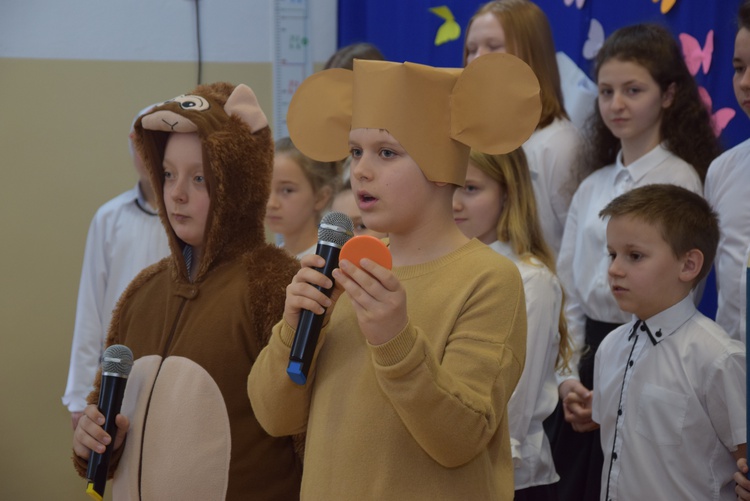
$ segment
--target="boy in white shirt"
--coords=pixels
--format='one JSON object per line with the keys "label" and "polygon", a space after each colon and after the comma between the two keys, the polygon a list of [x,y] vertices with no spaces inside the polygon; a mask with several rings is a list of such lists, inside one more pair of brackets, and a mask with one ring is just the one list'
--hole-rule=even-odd
{"label": "boy in white shirt", "polygon": [[112,199],[99,208],[90,224],[87,236],[79,288],[69,370],[66,388],[62,400],[70,412],[74,431],[87,403],[86,398],[91,393],[104,350],[107,332],[116,303],[127,286],[141,270],[169,255],[168,239],[157,213],[157,201],[145,167],[133,143],[135,135],[133,126],[138,118],[153,108],[153,104],[140,111],[131,124],[129,136],[129,148],[138,180],[134,187]]}
{"label": "boy in white shirt", "polygon": [[601,441],[604,457],[601,485],[601,500],[636,499],[735,499],[732,477],[736,460],[746,454],[745,389],[745,350],[742,344],[730,338],[720,326],[697,311],[689,292],[707,273],[715,255],[719,234],[716,215],[703,198],[681,187],[656,184],[635,189],[616,198],[600,212],[600,217],[610,217],[607,227],[607,245],[611,263],[608,270],[611,291],[621,309],[634,315],[632,321],[615,330],[601,343],[595,359],[592,419],[601,426]]}

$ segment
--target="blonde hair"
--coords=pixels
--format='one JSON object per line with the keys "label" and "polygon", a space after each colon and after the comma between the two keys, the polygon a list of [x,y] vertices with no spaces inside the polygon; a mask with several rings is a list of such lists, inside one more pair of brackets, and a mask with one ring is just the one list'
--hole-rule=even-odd
{"label": "blonde hair", "polygon": [[[537,129],[541,129],[552,123],[555,118],[568,118],[564,103],[552,32],[546,15],[536,4],[527,0],[493,0],[481,6],[470,20],[465,31],[466,37],[474,20],[487,13],[492,13],[500,23],[505,35],[507,53],[518,57],[530,66],[539,81],[542,111]],[[465,38],[463,64],[467,64],[468,51]]]}
{"label": "blonde hair", "polygon": [[284,154],[289,156],[301,169],[312,188],[313,194],[317,196],[321,191],[327,188],[330,189],[330,196],[328,204],[324,209],[329,208],[335,195],[341,188],[341,178],[342,162],[321,162],[313,160],[302,153],[297,149],[289,137],[285,137],[276,141],[275,146],[275,154]]}
{"label": "blonde hair", "polygon": [[[526,156],[521,147],[509,153],[502,155],[490,155],[471,150],[469,162],[500,184],[506,195],[505,204],[497,224],[498,239],[509,244],[518,257],[529,264],[536,265],[533,261],[535,259],[545,265],[552,273],[556,273],[555,257],[543,237]],[[564,296],[558,323],[560,342],[555,368],[568,370],[568,363],[572,354],[564,312]]]}

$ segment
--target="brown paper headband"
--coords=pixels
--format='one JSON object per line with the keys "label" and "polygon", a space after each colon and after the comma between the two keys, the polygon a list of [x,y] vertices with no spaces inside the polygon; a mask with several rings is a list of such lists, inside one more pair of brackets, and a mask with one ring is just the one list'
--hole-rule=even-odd
{"label": "brown paper headband", "polygon": [[419,64],[364,60],[355,60],[354,70],[336,69],[325,70],[308,77],[299,87],[292,98],[287,115],[287,126],[294,145],[307,156],[320,161],[333,161],[345,158],[349,152],[349,130],[359,128],[385,129],[403,146],[430,181],[464,185],[470,148],[489,154],[507,153],[522,145],[537,126],[541,111],[538,82],[532,70],[517,57],[506,54],[488,54],[475,60],[464,69],[431,67]]}

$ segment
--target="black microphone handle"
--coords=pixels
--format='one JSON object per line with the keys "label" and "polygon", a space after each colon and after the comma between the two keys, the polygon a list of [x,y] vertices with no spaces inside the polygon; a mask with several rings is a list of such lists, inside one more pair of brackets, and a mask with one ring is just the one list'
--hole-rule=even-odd
{"label": "black microphone handle", "polygon": [[117,427],[115,421],[116,415],[120,413],[123,397],[127,381],[126,377],[111,375],[103,375],[98,404],[98,408],[105,418],[104,429],[111,438],[111,442],[107,445],[104,453],[99,453],[92,451],[89,461],[87,472],[87,478],[93,485],[93,489],[99,494],[103,496],[108,474],[109,464],[117,433]]}
{"label": "black microphone handle", "polygon": [[[318,315],[308,310],[302,310],[290,354],[290,361],[300,362],[302,372],[306,379],[316,347],[325,313]],[[335,245],[325,242],[319,242],[315,252],[326,260],[325,266],[316,269],[332,280],[332,271],[337,268],[341,249]],[[315,286],[319,290],[330,297],[333,288],[325,289]]]}

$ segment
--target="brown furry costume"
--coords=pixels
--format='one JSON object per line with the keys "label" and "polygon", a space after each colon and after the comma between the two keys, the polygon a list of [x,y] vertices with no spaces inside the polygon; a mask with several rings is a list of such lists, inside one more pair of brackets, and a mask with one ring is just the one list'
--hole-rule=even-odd
{"label": "brown furry costume", "polygon": [[[121,411],[131,420],[126,442],[113,457],[115,499],[167,500],[297,499],[302,468],[290,438],[270,438],[256,421],[246,394],[246,378],[255,359],[268,339],[272,327],[282,316],[286,289],[299,265],[281,250],[266,243],[263,223],[272,169],[273,143],[266,119],[249,87],[221,83],[197,87],[191,94],[167,101],[142,117],[135,124],[136,142],[151,176],[158,199],[160,216],[170,239],[171,256],[141,272],[124,293],[113,316],[107,344],[121,343],[133,349],[135,363],[129,379]],[[211,198],[202,254],[195,279],[191,282],[183,254],[184,245],[168,222],[163,194],[163,158],[169,133],[197,132],[202,144],[204,172]],[[79,473],[85,475],[86,462],[75,457]],[[97,403],[99,378],[88,402]]]}

